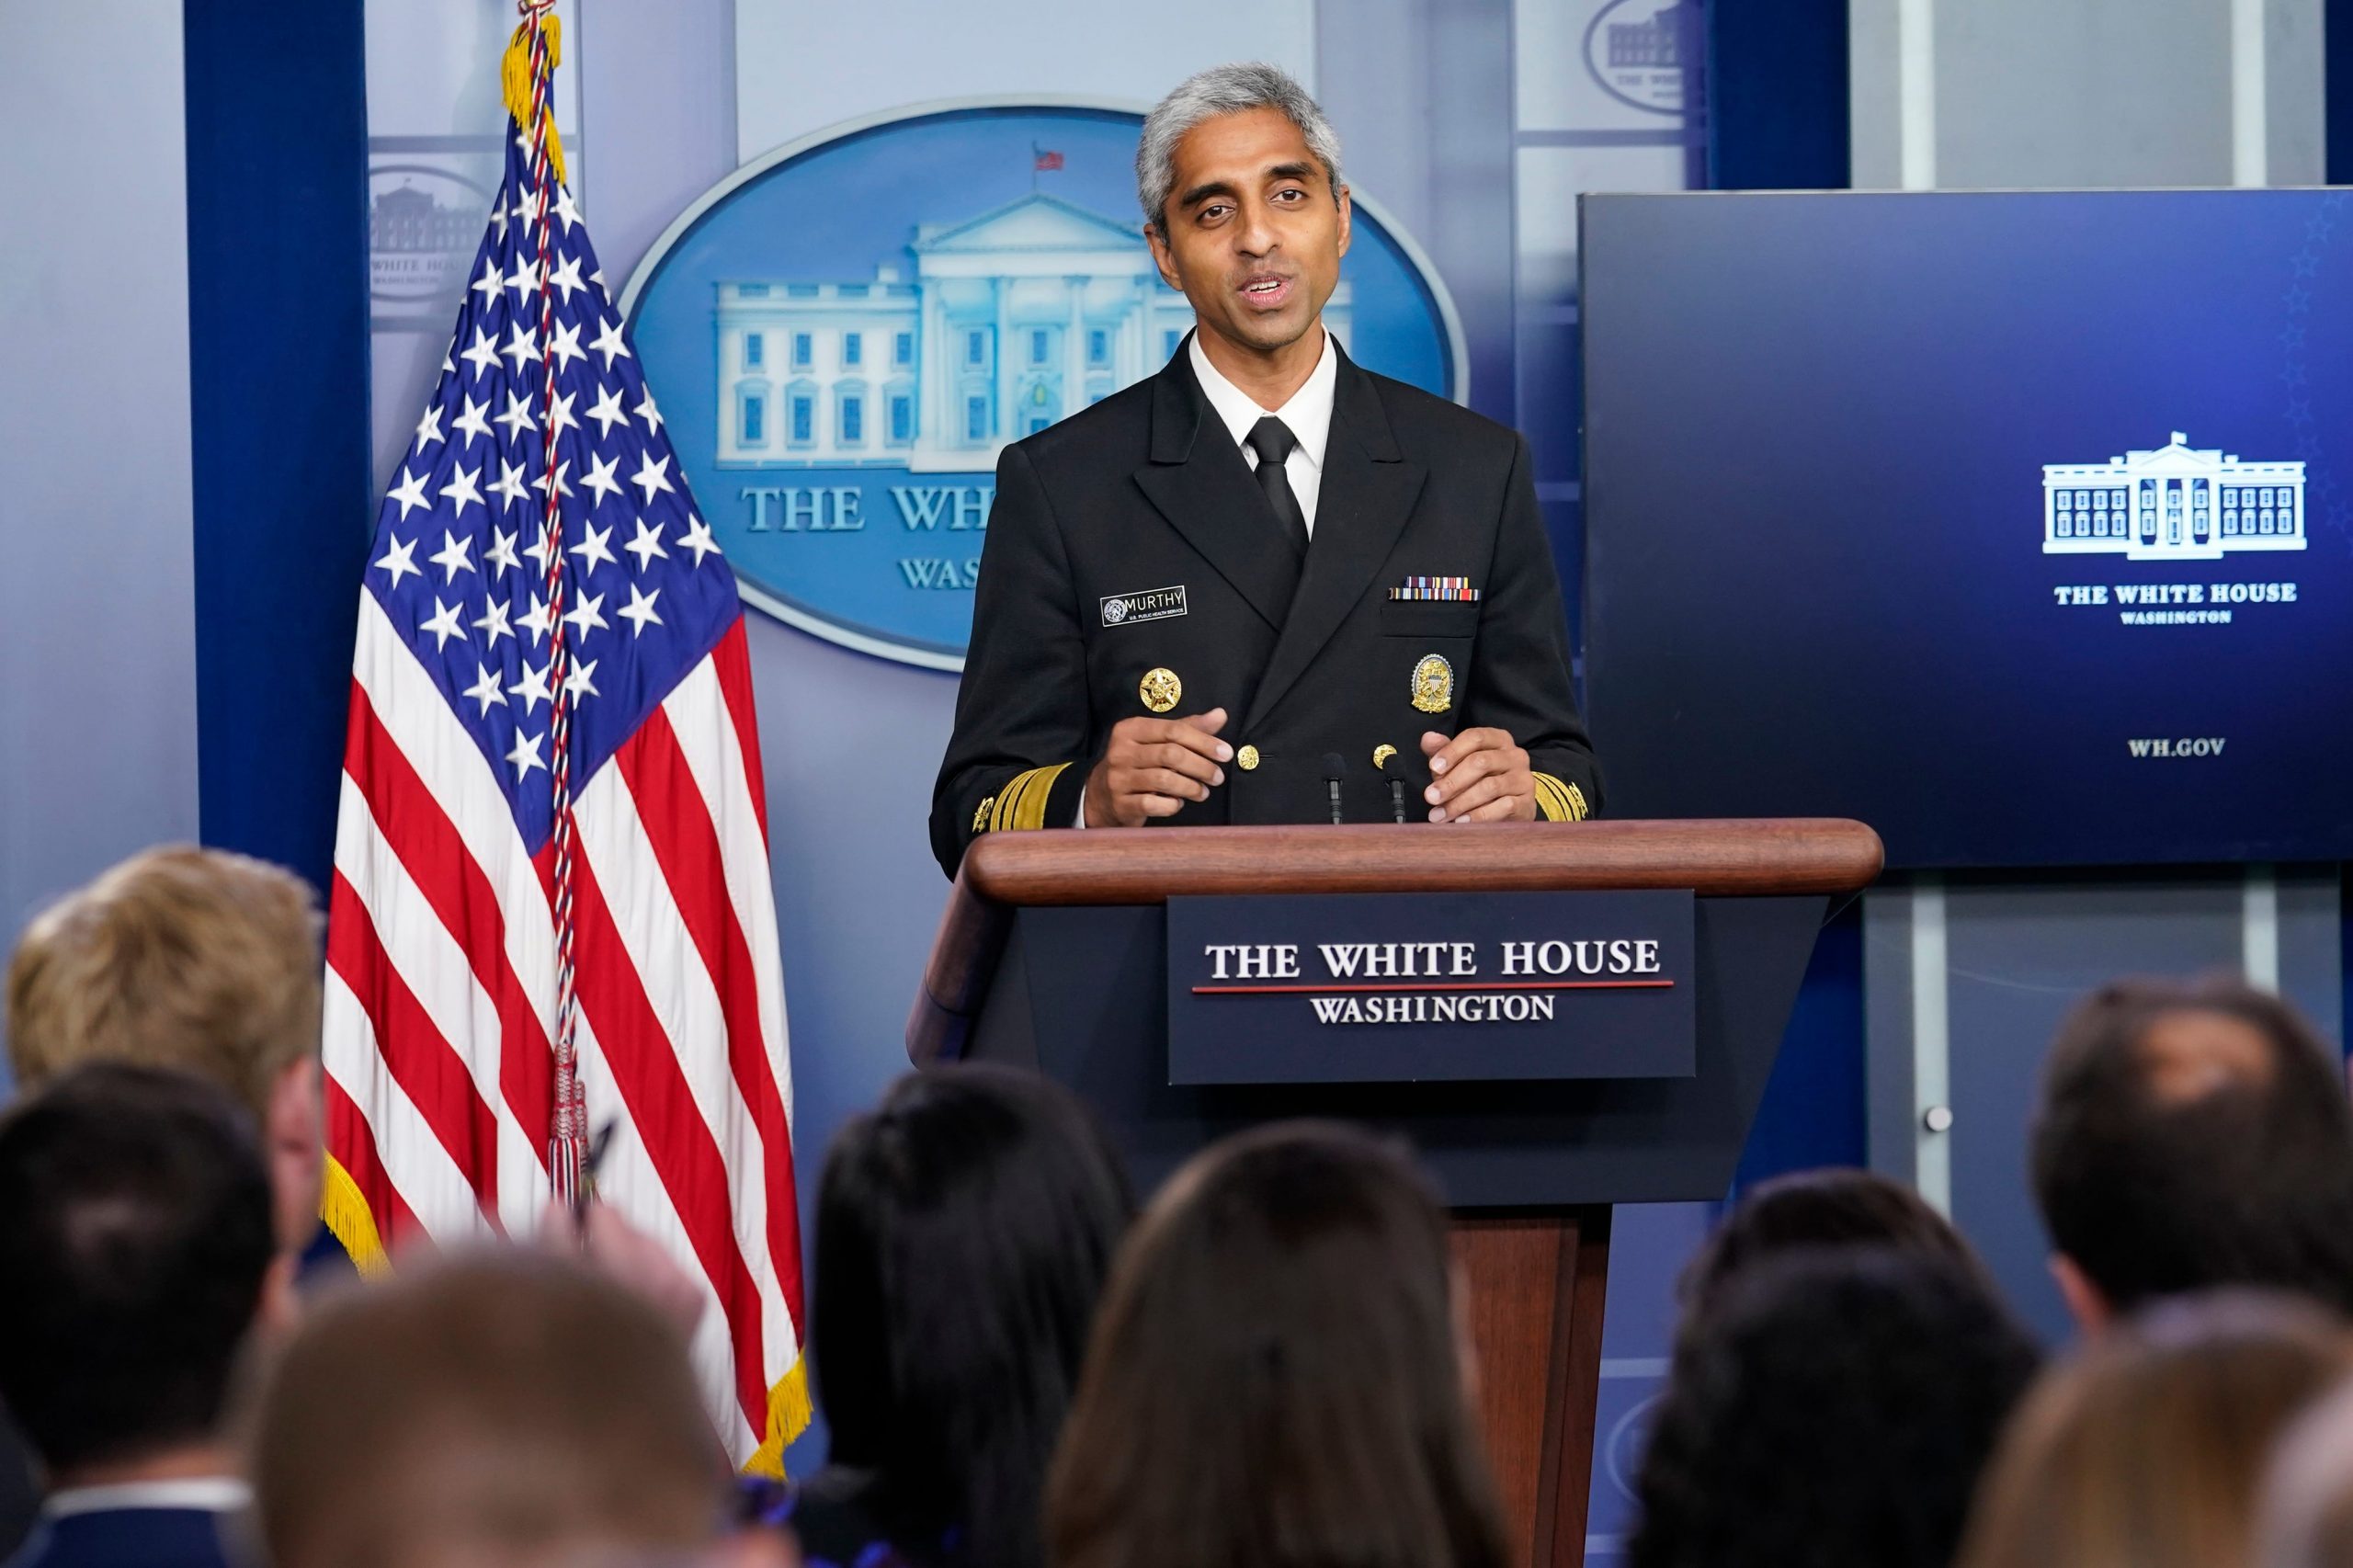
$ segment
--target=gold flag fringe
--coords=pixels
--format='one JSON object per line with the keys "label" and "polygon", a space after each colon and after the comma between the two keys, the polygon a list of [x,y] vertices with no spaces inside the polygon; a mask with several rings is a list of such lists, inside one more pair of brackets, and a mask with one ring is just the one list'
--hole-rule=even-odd
{"label": "gold flag fringe", "polygon": [[784,1478],[783,1449],[809,1426],[813,1413],[807,1383],[807,1359],[804,1352],[788,1373],[769,1392],[767,1436],[761,1447],[744,1466],[744,1473],[775,1479]]}
{"label": "gold flag fringe", "polygon": [[374,1277],[389,1273],[389,1263],[377,1225],[357,1182],[332,1154],[325,1156],[320,1216],[363,1276]]}

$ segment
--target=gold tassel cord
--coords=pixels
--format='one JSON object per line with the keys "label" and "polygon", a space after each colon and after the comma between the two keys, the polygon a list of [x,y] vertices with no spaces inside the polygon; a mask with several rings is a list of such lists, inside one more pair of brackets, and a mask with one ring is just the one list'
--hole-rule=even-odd
{"label": "gold tassel cord", "polygon": [[[516,28],[501,62],[501,79],[505,104],[517,128],[528,134],[531,125],[533,87],[530,57],[534,24],[529,17]],[[558,184],[565,182],[564,159],[551,105],[545,128],[547,152]],[[550,72],[561,62],[560,19],[551,12],[538,24],[546,29]]]}

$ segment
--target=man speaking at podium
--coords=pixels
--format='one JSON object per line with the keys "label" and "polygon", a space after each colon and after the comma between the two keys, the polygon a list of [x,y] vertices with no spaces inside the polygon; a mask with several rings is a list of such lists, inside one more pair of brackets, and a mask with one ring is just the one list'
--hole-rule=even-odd
{"label": "man speaking at podium", "polygon": [[1278,68],[1252,63],[1208,70],[1179,85],[1146,119],[1137,159],[1145,234],[1163,279],[1187,295],[1199,324],[1162,372],[1005,449],[979,574],[972,636],[929,824],[936,855],[951,877],[973,836],[1011,828],[1304,822],[1579,820],[1601,804],[1597,770],[1572,692],[1560,589],[1535,500],[1528,448],[1517,434],[1442,399],[1356,367],[1321,322],[1350,240],[1350,207],[1334,133],[1313,99]]}

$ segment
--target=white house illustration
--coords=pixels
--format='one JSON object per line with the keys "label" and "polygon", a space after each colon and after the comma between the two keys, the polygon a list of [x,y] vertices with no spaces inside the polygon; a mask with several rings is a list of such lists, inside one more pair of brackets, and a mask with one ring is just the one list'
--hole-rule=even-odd
{"label": "white house illustration", "polygon": [[2173,432],[2168,446],[2154,450],[2132,450],[2100,464],[2045,464],[2045,553],[2117,552],[2136,560],[2215,559],[2233,551],[2300,551],[2305,549],[2304,462],[2249,462],[2217,449],[2191,449],[2183,432]]}
{"label": "white house illustration", "polygon": [[[912,278],[887,262],[866,282],[733,281],[718,284],[719,461],[756,467],[889,465],[923,472],[990,470],[1001,448],[1160,369],[1194,322],[1185,296],[1161,283],[1137,227],[1111,221],[1049,194],[1034,193],[963,222],[917,227]],[[1340,283],[1323,317],[1344,348],[1349,341],[1349,284]]]}

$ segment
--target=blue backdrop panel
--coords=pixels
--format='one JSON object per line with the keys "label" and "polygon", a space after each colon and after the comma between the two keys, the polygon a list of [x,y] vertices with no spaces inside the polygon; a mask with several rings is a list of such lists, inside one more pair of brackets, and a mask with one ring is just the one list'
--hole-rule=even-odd
{"label": "blue backdrop panel", "polygon": [[1717,189],[1845,188],[1850,182],[1847,0],[1734,0],[1708,6],[1708,187]]}
{"label": "blue backdrop panel", "polygon": [[184,5],[199,813],[203,841],[286,863],[323,888],[330,870],[356,599],[373,503],[368,429],[366,135],[362,6],[354,0],[287,6],[264,0],[189,0]]}

